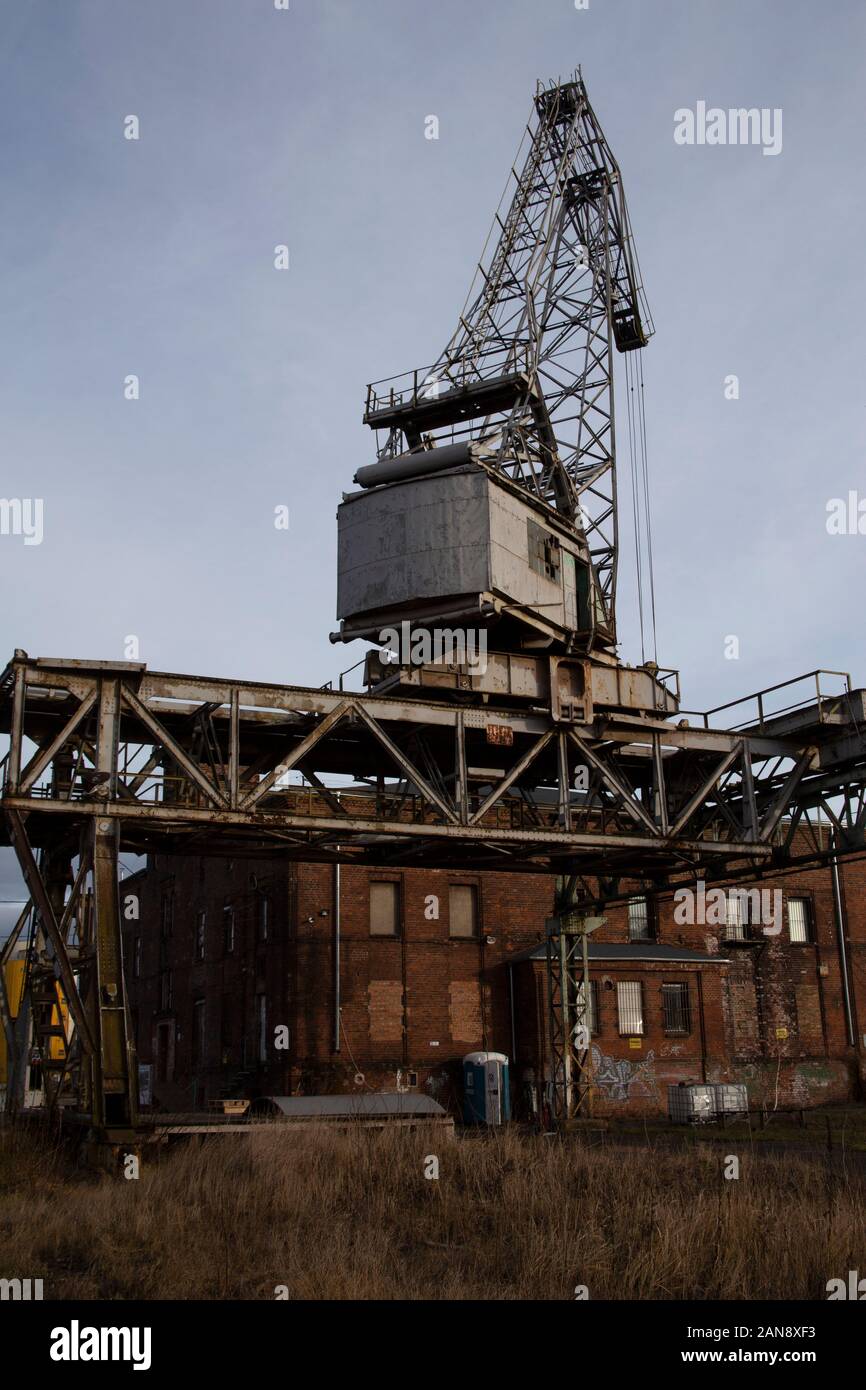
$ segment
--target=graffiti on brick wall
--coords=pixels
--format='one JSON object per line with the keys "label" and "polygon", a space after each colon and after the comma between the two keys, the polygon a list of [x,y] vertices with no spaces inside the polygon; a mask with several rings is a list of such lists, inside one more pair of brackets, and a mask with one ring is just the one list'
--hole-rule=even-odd
{"label": "graffiti on brick wall", "polygon": [[733,1068],[732,1079],[747,1083],[751,1099],[762,1104],[800,1107],[818,1103],[834,1097],[844,1098],[849,1084],[844,1065],[818,1062],[791,1062],[786,1060],[780,1069],[776,1061],[741,1064]]}
{"label": "graffiti on brick wall", "polygon": [[648,1098],[659,1101],[659,1093],[655,1073],[655,1055],[652,1050],[639,1060],[632,1061],[626,1058],[616,1058],[602,1053],[596,1044],[592,1048],[593,1076],[594,1084],[605,1091],[608,1099],[622,1101],[638,1098]]}
{"label": "graffiti on brick wall", "polygon": [[790,1083],[791,1098],[794,1104],[807,1105],[821,1099],[821,1092],[832,1088],[835,1078],[833,1070],[818,1063],[807,1063],[795,1067]]}

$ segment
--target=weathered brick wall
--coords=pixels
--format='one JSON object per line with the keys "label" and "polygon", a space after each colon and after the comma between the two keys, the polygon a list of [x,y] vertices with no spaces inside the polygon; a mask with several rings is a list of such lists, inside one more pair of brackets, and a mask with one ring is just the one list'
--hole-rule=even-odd
{"label": "weathered brick wall", "polygon": [[[166,1077],[154,1080],[155,1095],[165,1108],[188,1108],[220,1095],[391,1088],[410,1074],[446,1101],[459,1095],[459,1063],[464,1052],[483,1047],[514,1054],[508,965],[515,955],[540,942],[553,904],[553,880],[529,875],[447,873],[443,871],[342,869],[340,900],[340,1022],[336,1017],[334,867],[327,865],[294,865],[274,859],[226,861],[159,857],[148,870],[127,880],[122,892],[139,898],[139,920],[125,921],[126,968],[131,977],[135,936],[141,936],[141,975],[129,981],[141,1061],[159,1063],[158,1028],[172,1046]],[[730,946],[720,926],[678,923],[670,897],[657,904],[659,941],[725,958],[727,964],[682,967],[618,962],[599,969],[602,1031],[595,1042],[608,1082],[599,1103],[609,1109],[665,1109],[668,1080],[745,1079],[755,1099],[791,1106],[859,1095],[866,1076],[863,1022],[866,1018],[866,864],[842,862],[841,879],[856,1047],[848,1043],[842,973],[829,870],[792,874],[770,881],[787,897],[806,896],[812,902],[813,940],[804,946],[790,943],[785,912],[782,933],[748,946]],[[543,962],[520,963],[513,969],[516,1097],[548,1067],[547,998]],[[638,1049],[616,1033],[615,980],[639,977],[644,980],[648,1030]],[[370,936],[369,881],[378,876],[398,882],[403,931],[394,939]],[[661,1027],[659,984],[689,976],[694,1023],[688,1038],[666,1038]],[[481,928],[476,940],[453,939],[449,933],[449,883],[476,885]],[[612,906],[595,942],[628,941],[627,910]],[[195,915],[203,908],[207,915],[205,960],[194,960]],[[194,1004],[204,999],[204,1036],[200,1057],[194,1046]],[[161,938],[162,899],[170,891],[175,901],[171,935]],[[234,950],[223,949],[223,905],[234,907]],[[257,939],[261,894],[271,902],[268,941]],[[259,1058],[258,996],[266,998],[266,1057]],[[160,996],[161,967],[170,970],[172,997],[167,1009]],[[274,1029],[287,1028],[289,1048],[276,1049]]]}
{"label": "weathered brick wall", "polygon": [[[667,1111],[667,1085],[729,1079],[724,1016],[724,977],[728,967],[724,962],[701,967],[670,962],[622,963],[618,961],[594,963],[589,976],[597,983],[599,1007],[597,1025],[591,1039],[594,1078],[593,1109],[597,1115],[624,1113],[658,1113]],[[518,1086],[525,1091],[524,1104],[530,1100],[526,1087],[550,1076],[550,1046],[546,1029],[532,1026],[531,1008],[546,1007],[546,962],[534,959],[517,965],[521,1026],[517,1059]],[[630,980],[642,984],[644,1031],[640,1037],[619,1034],[616,1001],[616,982]],[[665,1033],[661,993],[662,984],[687,984],[690,1004],[690,1030],[684,1034]]]}
{"label": "weathered brick wall", "polygon": [[[534,876],[481,876],[412,870],[375,874],[350,866],[342,867],[340,899],[340,1014],[338,1047],[335,988],[335,889],[331,865],[282,865],[270,860],[227,862],[160,857],[149,870],[126,882],[124,893],[140,897],[140,921],[125,923],[127,973],[134,957],[133,937],[141,934],[141,976],[129,980],[141,1062],[158,1063],[157,1027],[175,1024],[172,1075],[154,1081],[155,1094],[166,1108],[184,1108],[224,1094],[286,1093],[351,1089],[360,1071],[366,1088],[392,1087],[410,1071],[418,1073],[418,1085],[447,1094],[458,1080],[460,1059],[469,1050],[486,1047],[511,1053],[510,1005],[504,964],[514,952],[539,942],[554,899],[552,881]],[[393,939],[370,935],[369,881],[372,876],[398,880],[403,931]],[[476,940],[457,940],[449,936],[448,887],[451,882],[477,886],[481,929]],[[171,973],[172,1007],[163,1010],[160,995],[161,904],[167,892],[174,896],[173,931],[163,949]],[[193,1008],[199,998],[205,999],[206,1034],[203,1058],[194,1061]],[[267,944],[256,940],[256,897],[266,891],[272,903]],[[268,1060],[259,1061],[256,995],[267,998]],[[207,915],[206,960],[193,960],[196,913],[203,908]],[[226,900],[234,906],[234,950],[224,951],[222,913]],[[290,1048],[280,1053],[272,1044],[275,1026],[287,1026]]]}

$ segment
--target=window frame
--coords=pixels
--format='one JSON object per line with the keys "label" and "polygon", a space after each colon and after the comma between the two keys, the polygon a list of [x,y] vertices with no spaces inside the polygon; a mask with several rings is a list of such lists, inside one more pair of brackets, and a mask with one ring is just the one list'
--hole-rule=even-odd
{"label": "window frame", "polygon": [[[402,890],[401,880],[394,878],[371,878],[368,882],[368,922],[369,936],[376,939],[389,940],[399,940],[402,935]],[[393,930],[382,930],[375,927],[373,917],[374,887],[387,886],[393,890]]]}
{"label": "window frame", "polygon": [[271,912],[271,901],[270,894],[262,891],[258,896],[256,919],[256,938],[258,943],[263,945],[268,943],[270,936]]}
{"label": "window frame", "polygon": [[[814,918],[813,903],[811,897],[800,894],[789,896],[785,904],[788,926],[788,939],[790,944],[797,946],[814,944],[815,939],[814,932]],[[803,906],[803,928],[805,935],[801,938],[793,936],[790,910],[792,902]]]}
{"label": "window frame", "polygon": [[[478,941],[481,936],[480,890],[477,883],[458,883],[448,883],[449,936],[449,940],[462,941]],[[472,906],[472,929],[470,933],[454,932],[452,908],[452,893],[456,890],[462,890],[469,893]]]}
{"label": "window frame", "polygon": [[[617,1009],[617,1029],[620,1037],[646,1037],[646,1016],[644,996],[644,986],[642,980],[616,980]],[[623,1016],[624,1012],[621,993],[625,989],[636,990],[639,1013],[639,1028],[625,1028]]]}
{"label": "window frame", "polygon": [[[629,897],[627,901],[628,927],[628,942],[640,942],[655,941],[657,937],[656,925],[653,900],[648,894],[637,894]],[[644,909],[643,919],[645,930],[640,936],[632,931],[632,906],[643,903]]]}
{"label": "window frame", "polygon": [[[662,1018],[662,1028],[665,1036],[677,1036],[684,1037],[692,1034],[692,1014],[690,981],[663,981],[660,987]],[[680,1015],[684,1020],[684,1026],[671,1026],[668,1009],[666,1005],[666,991],[678,990],[684,1006],[680,1009]]]}
{"label": "window frame", "polygon": [[[723,940],[740,942],[748,940],[750,934],[749,930],[750,924],[748,911],[744,914],[742,910],[743,900],[739,895],[739,890],[735,888],[728,888],[725,893],[725,919]],[[736,904],[736,921],[732,920],[732,908]]]}

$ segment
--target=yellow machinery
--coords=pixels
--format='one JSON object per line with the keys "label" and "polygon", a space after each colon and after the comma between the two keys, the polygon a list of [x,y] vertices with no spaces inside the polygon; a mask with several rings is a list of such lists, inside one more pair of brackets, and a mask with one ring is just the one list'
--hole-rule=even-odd
{"label": "yellow machinery", "polygon": [[[21,944],[3,966],[3,980],[10,1024],[16,1047],[21,1050],[24,1069],[22,1101],[28,1106],[42,1103],[38,1093],[44,1091],[44,1069],[60,1074],[65,1070],[68,1038],[70,1034],[68,1009],[59,983],[54,984],[54,1001],[43,1001],[41,1012],[44,1020],[36,1031],[26,1005],[27,1016],[22,1015],[22,1006],[26,993],[26,947]],[[5,1028],[0,1028],[0,1089],[5,1094],[10,1082],[9,1045]]]}

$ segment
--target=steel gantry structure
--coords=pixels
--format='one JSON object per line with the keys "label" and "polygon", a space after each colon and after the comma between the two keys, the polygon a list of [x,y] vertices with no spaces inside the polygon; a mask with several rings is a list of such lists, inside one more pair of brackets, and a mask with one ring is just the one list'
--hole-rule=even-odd
{"label": "steel gantry structure", "polygon": [[[129,1134],[136,1127],[136,1076],[124,989],[118,873],[120,851],[239,855],[272,852],[294,859],[557,874],[564,879],[563,902],[613,900],[641,880],[657,891],[702,875],[708,879],[826,860],[830,849],[814,827],[816,814],[832,820],[838,854],[863,850],[866,824],[866,697],[861,689],[826,695],[826,678],[813,674],[815,696],[775,715],[765,712],[733,730],[714,726],[712,714],[695,722],[627,711],[597,710],[587,719],[568,714],[159,673],[138,664],[35,660],[18,651],[0,681],[0,729],[11,738],[0,785],[4,822],[31,895],[19,928],[33,918],[28,990],[37,1039],[57,1036],[56,1005],[63,1000],[70,1016],[61,1057],[43,1047],[48,1102],[67,1093],[75,1110],[106,1135]],[[580,982],[578,955],[554,952],[568,978],[556,984],[556,1093],[565,1109],[576,1102],[565,1083],[581,1069],[570,1043]],[[10,1053],[20,1045],[4,1007]]]}
{"label": "steel gantry structure", "polygon": [[[864,693],[843,676],[821,673],[698,716],[682,711],[676,672],[622,665],[616,649],[617,496],[613,390],[615,352],[627,365],[638,586],[641,492],[651,561],[643,405],[634,406],[634,362],[652,334],[619,169],[577,73],[570,81],[538,86],[525,139],[456,331],[432,366],[368,387],[364,419],[378,438],[377,461],[359,469],[338,511],[338,640],[373,639],[387,622],[429,638],[445,620],[471,622],[484,637],[482,664],[454,646],[431,658],[368,652],[364,692],[161,673],[138,664],[36,659],[18,650],[0,679],[0,730],[10,741],[0,769],[2,823],[28,884],[29,900],[0,962],[27,936],[24,1009],[14,1021],[0,970],[0,1011],[13,1067],[7,1102],[16,1105],[29,1027],[44,1070],[46,1106],[76,1115],[107,1142],[131,1142],[138,1123],[135,1062],[124,980],[118,868],[119,852],[282,856],[302,860],[547,874],[560,879],[559,912],[547,932],[553,1095],[558,1118],[569,1119],[587,1092],[587,937],[602,906],[641,886],[655,894],[694,880],[745,877],[864,850],[866,765]],[[817,822],[832,827],[832,849]]]}

